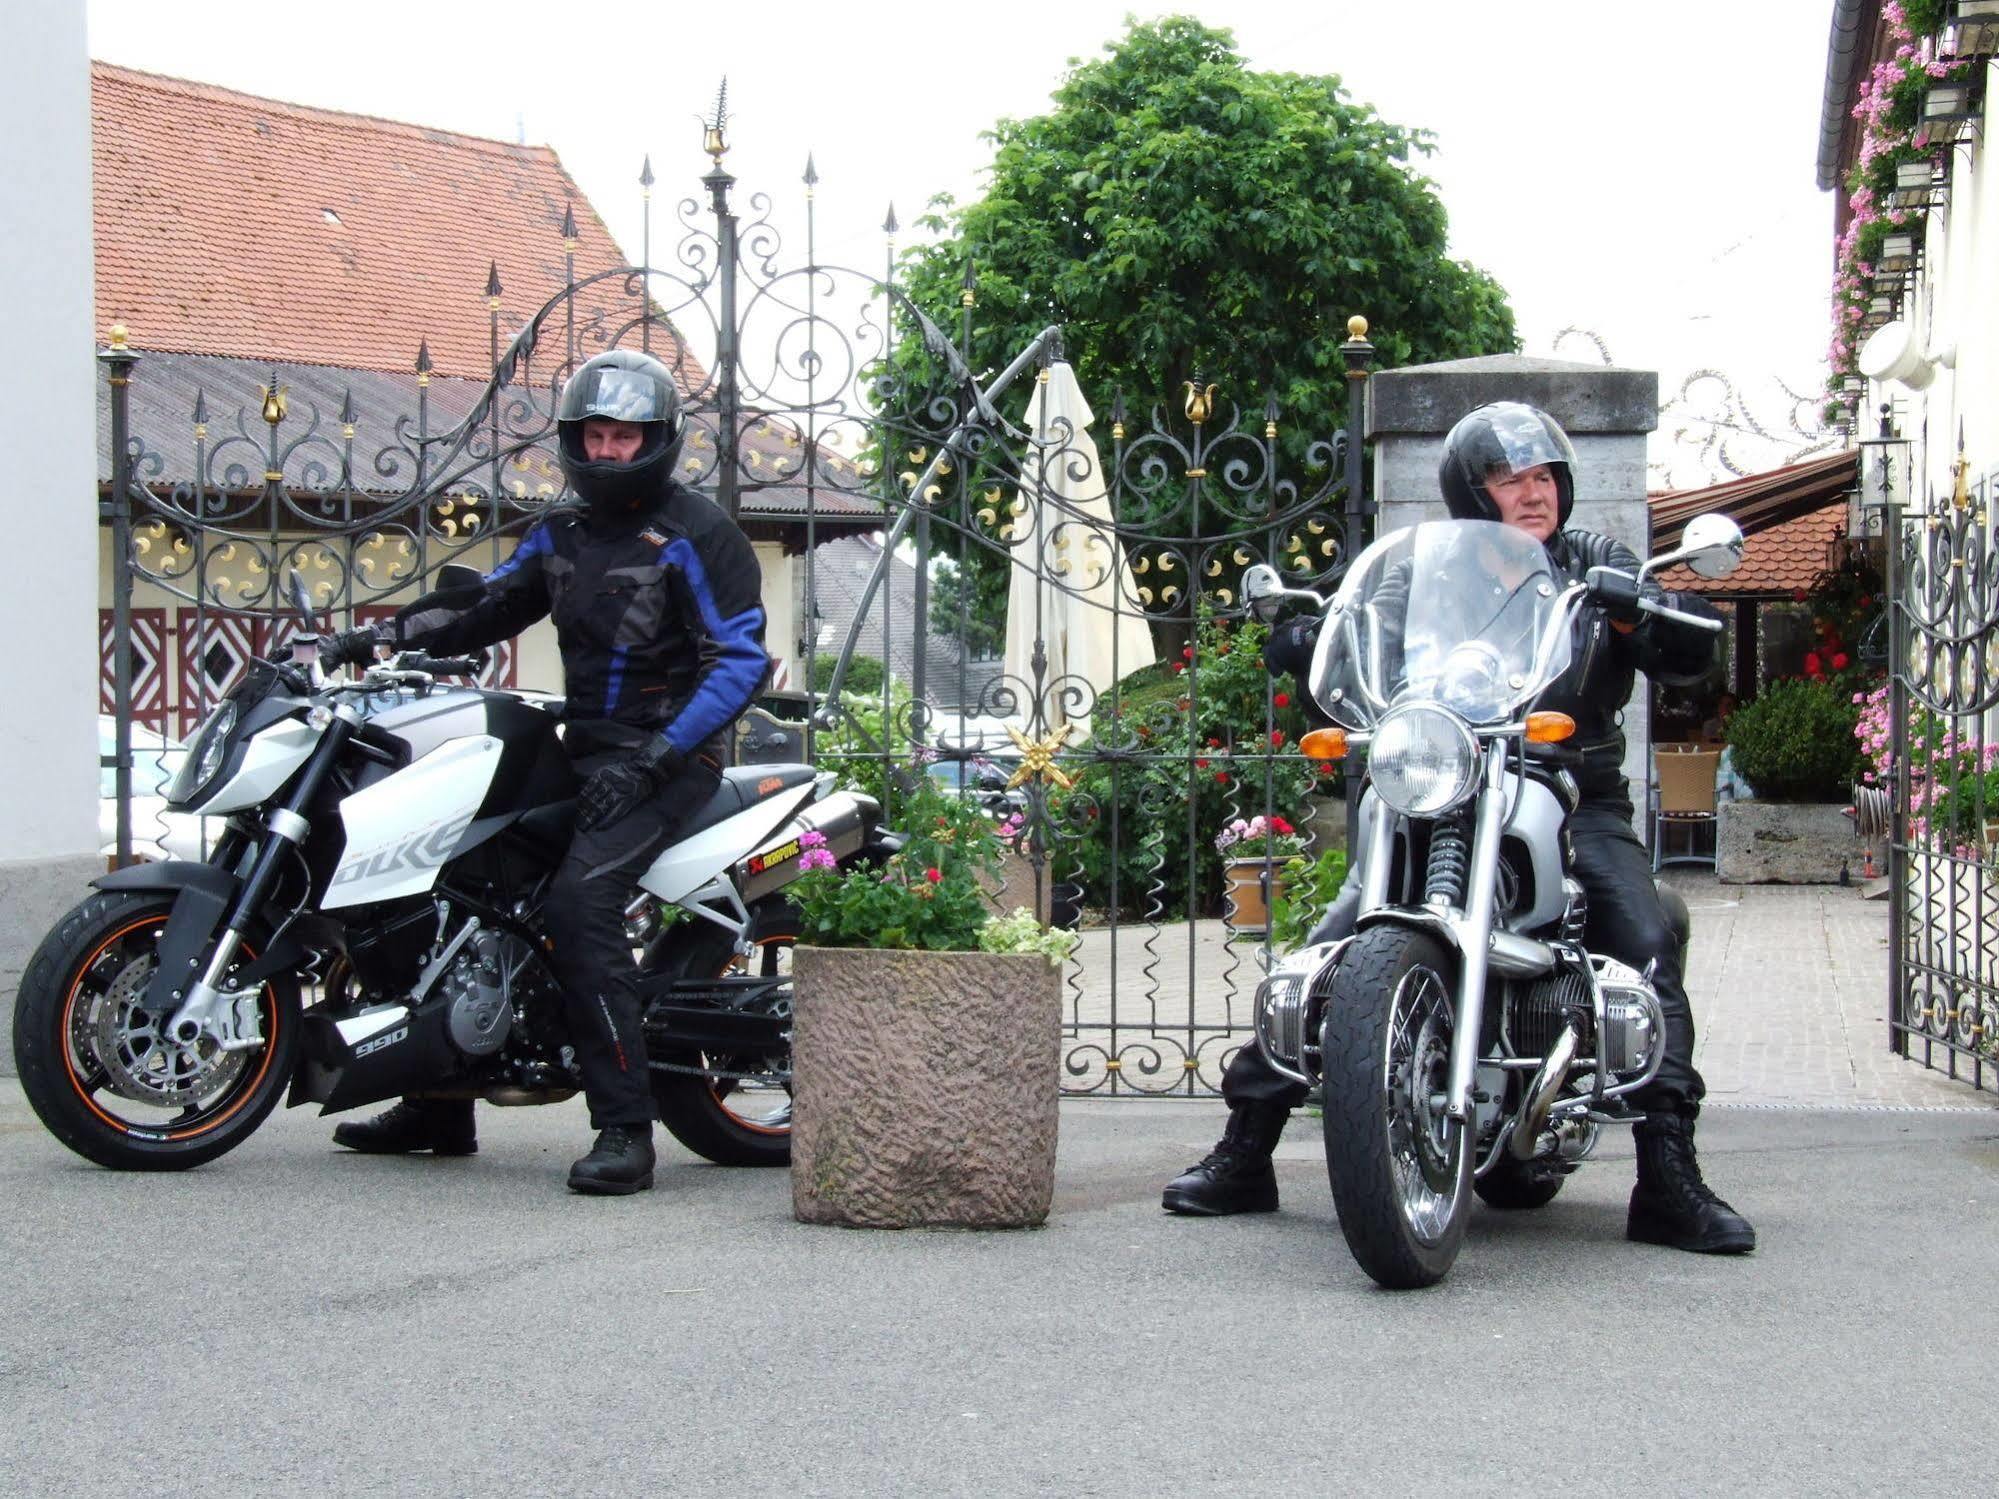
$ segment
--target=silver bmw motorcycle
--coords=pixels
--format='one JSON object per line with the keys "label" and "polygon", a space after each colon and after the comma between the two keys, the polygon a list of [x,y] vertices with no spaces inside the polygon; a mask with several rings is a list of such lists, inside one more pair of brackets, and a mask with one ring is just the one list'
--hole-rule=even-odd
{"label": "silver bmw motorcycle", "polygon": [[[1256,995],[1256,1041],[1273,1067],[1293,1080],[1323,1088],[1327,1168],[1340,1224],[1353,1257],[1382,1286],[1413,1289],[1444,1278],[1461,1248],[1474,1195],[1510,1208],[1544,1205],[1596,1145],[1601,1126],[1641,1117],[1625,1100],[1652,1081],[1664,1057],[1664,1016],[1648,975],[1584,947],[1584,890],[1568,873],[1566,820],[1579,798],[1559,747],[1576,727],[1566,715],[1532,710],[1571,663],[1574,615],[1590,589],[1555,572],[1543,546],[1523,531],[1485,520],[1426,523],[1383,537],[1356,559],[1335,599],[1287,587],[1264,565],[1245,575],[1244,594],[1257,614],[1273,619],[1292,599],[1324,612],[1308,688],[1335,726],[1306,735],[1304,752],[1322,759],[1366,755],[1351,879],[1361,892],[1352,935],[1310,944],[1276,961]],[[1680,563],[1714,579],[1740,562],[1741,530],[1715,514],[1689,523],[1682,546],[1643,565],[1638,580]],[[1642,598],[1640,608],[1718,631],[1720,625]]]}

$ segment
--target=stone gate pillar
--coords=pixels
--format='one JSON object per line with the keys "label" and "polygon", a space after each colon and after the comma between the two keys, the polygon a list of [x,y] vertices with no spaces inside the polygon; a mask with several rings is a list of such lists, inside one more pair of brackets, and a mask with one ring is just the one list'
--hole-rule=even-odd
{"label": "stone gate pillar", "polygon": [[[1570,526],[1615,536],[1642,557],[1649,551],[1649,516],[1646,500],[1646,437],[1657,425],[1658,381],[1657,373],[1515,355],[1499,355],[1384,371],[1370,380],[1366,432],[1373,444],[1377,535],[1444,514],[1437,478],[1444,437],[1459,417],[1480,404],[1500,400],[1522,401],[1548,411],[1567,431],[1577,451],[1576,500]],[[1627,764],[1641,836],[1648,836],[1644,823],[1649,745],[1649,686],[1641,677],[1623,717],[1628,746]]]}

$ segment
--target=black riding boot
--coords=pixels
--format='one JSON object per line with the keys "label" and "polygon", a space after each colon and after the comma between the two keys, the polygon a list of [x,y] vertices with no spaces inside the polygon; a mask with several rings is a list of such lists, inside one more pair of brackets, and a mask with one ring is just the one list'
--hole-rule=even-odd
{"label": "black riding boot", "polygon": [[1233,1106],[1223,1135],[1210,1155],[1166,1185],[1161,1202],[1166,1211],[1184,1215],[1213,1216],[1277,1211],[1278,1193],[1271,1157],[1289,1115],[1288,1107],[1259,1102]]}
{"label": "black riding boot", "polygon": [[429,1150],[435,1156],[469,1156],[477,1152],[472,1099],[406,1098],[384,1112],[366,1121],[348,1121],[335,1127],[334,1144],[365,1153],[409,1153]]}
{"label": "black riding boot", "polygon": [[1653,1113],[1633,1127],[1637,1148],[1637,1182],[1629,1202],[1626,1236],[1632,1240],[1700,1253],[1721,1254],[1747,1253],[1756,1247],[1753,1227],[1704,1183],[1695,1155],[1693,1120],[1678,1113]]}
{"label": "black riding boot", "polygon": [[593,1195],[627,1195],[650,1189],[654,1182],[655,1153],[651,1141],[651,1125],[612,1125],[600,1131],[591,1151],[572,1166],[567,1185],[572,1191]]}

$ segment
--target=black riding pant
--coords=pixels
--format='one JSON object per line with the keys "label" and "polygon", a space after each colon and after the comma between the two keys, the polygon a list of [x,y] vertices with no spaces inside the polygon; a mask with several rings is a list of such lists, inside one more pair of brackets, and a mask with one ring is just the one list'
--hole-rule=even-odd
{"label": "black riding pant", "polygon": [[[1588,947],[1643,971],[1649,966],[1665,1020],[1665,1052],[1657,1079],[1631,1102],[1649,1112],[1696,1113],[1705,1087],[1693,1064],[1694,1026],[1684,987],[1680,947],[1654,884],[1650,858],[1632,830],[1630,803],[1618,799],[1585,802],[1567,822],[1574,849],[1571,872],[1584,889],[1588,908],[1585,938]],[[1304,1100],[1306,1088],[1274,1071],[1254,1042],[1240,1047],[1224,1073],[1222,1093],[1229,1106],[1264,1104],[1293,1108]],[[1359,872],[1355,868],[1313,940],[1333,940],[1351,933],[1360,904]]]}
{"label": "black riding pant", "polygon": [[[642,1027],[642,999],[624,913],[638,877],[675,838],[688,819],[710,800],[721,778],[717,763],[699,754],[659,794],[624,817],[575,836],[555,876],[543,910],[543,928],[552,945],[551,963],[562,989],[567,1028],[582,1080],[593,1130],[620,1125],[648,1126],[655,1114]],[[620,759],[626,751],[577,755],[572,762],[580,780]]]}

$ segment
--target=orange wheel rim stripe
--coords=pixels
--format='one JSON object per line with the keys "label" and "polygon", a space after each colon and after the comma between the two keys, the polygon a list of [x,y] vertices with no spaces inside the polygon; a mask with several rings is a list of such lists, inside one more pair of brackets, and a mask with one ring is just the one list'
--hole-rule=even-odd
{"label": "orange wheel rim stripe", "polygon": [[[103,940],[80,967],[66,997],[61,1019],[61,1054],[72,1088],[88,1109],[109,1127],[123,1134],[138,1133],[133,1126],[115,1118],[99,1108],[84,1088],[74,1066],[69,1040],[75,1004],[84,976],[107,951],[135,931],[154,924],[153,918],[133,922]],[[261,1063],[256,1074],[243,1089],[237,1101],[219,1117],[192,1129],[163,1132],[169,1142],[197,1137],[219,1127],[240,1110],[260,1086],[275,1051],[275,1036],[282,1021],[277,1004],[268,1005],[271,1034],[266,1037]],[[252,959],[257,955],[247,944],[241,950]]]}

